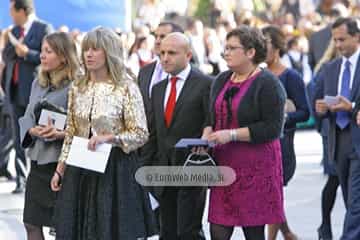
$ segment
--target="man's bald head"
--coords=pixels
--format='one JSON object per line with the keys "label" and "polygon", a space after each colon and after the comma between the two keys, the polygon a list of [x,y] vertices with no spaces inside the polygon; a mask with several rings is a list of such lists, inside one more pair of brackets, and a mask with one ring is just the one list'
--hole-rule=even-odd
{"label": "man's bald head", "polygon": [[166,36],[161,42],[160,49],[160,58],[163,69],[168,73],[174,76],[186,68],[189,63],[192,56],[190,42],[186,35],[182,33],[174,32],[176,33],[171,33]]}
{"label": "man's bald head", "polygon": [[191,51],[191,44],[189,39],[185,34],[178,32],[174,32],[169,34],[163,39],[163,42],[167,42],[165,44],[169,42],[171,42],[178,46],[179,48],[183,48],[186,52]]}

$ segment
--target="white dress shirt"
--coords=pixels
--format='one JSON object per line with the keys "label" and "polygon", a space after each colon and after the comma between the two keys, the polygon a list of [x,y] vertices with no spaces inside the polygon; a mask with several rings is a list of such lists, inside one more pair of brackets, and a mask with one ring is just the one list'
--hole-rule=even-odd
{"label": "white dress shirt", "polygon": [[342,62],[339,76],[338,83],[338,95],[340,94],[341,90],[342,79],[346,61],[349,61],[350,63],[350,74],[351,72],[350,79],[350,89],[352,89],[354,78],[357,62],[359,58],[360,52],[360,47],[358,47],[357,51],[351,56],[348,58],[347,58],[343,56],[342,58]]}
{"label": "white dress shirt", "polygon": [[157,84],[159,82],[167,78],[168,74],[167,73],[163,71],[160,61],[160,60],[157,56],[155,57],[156,61],[156,65],[154,71],[152,75],[151,81],[149,85],[149,96],[151,97],[152,90],[153,86]]}
{"label": "white dress shirt", "polygon": [[[183,70],[175,76],[179,79],[176,82],[176,100],[177,100],[185,83],[185,82],[189,75],[191,70],[191,67],[189,63],[185,68],[184,70]],[[170,94],[171,88],[171,82],[170,80],[172,76],[169,73],[168,80],[167,78],[168,83],[166,88],[164,100],[164,110],[166,109],[166,105]]]}
{"label": "white dress shirt", "polygon": [[32,25],[36,18],[36,15],[34,14],[30,14],[28,17],[27,21],[26,21],[22,27],[24,28],[24,35],[25,37],[28,33]]}

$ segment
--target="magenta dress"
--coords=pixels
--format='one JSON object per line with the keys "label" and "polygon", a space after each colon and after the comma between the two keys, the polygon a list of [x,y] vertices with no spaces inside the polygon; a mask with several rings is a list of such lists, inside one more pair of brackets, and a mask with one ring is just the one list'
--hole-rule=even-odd
{"label": "magenta dress", "polygon": [[[211,223],[227,226],[258,226],[267,224],[280,223],[285,221],[283,202],[283,194],[281,149],[279,140],[274,140],[261,144],[255,144],[243,142],[231,142],[223,145],[219,145],[214,148],[214,157],[219,165],[228,166],[234,169],[236,173],[236,181],[231,185],[224,187],[212,187],[210,191],[209,216],[207,220]],[[237,117],[238,114],[237,109],[243,97],[251,85],[256,75],[241,83],[234,83],[228,80],[216,100],[215,105],[216,117],[215,130],[238,128]],[[223,97],[227,89],[236,86],[239,90],[232,100],[232,118],[229,124],[226,119],[227,113],[226,102]]]}

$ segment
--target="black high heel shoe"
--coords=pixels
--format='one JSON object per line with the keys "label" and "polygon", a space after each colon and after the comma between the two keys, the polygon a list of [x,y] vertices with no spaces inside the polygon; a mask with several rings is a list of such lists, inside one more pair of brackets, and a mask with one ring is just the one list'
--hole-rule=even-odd
{"label": "black high heel shoe", "polygon": [[318,240],[333,240],[331,229],[327,227],[320,226],[317,230],[318,234]]}

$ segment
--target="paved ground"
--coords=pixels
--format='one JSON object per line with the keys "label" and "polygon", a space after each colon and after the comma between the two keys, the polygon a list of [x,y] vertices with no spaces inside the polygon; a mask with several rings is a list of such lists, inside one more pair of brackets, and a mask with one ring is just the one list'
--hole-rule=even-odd
{"label": "paved ground", "polygon": [[[313,131],[301,131],[296,134],[295,142],[298,164],[295,176],[285,190],[286,208],[287,217],[290,225],[302,240],[312,240],[317,239],[316,230],[320,223],[320,203],[321,191],[326,179],[322,172],[322,167],[320,166],[321,152],[321,140],[319,135]],[[14,195],[10,194],[11,190],[16,186],[14,182],[6,182],[5,179],[0,179],[0,240],[22,240],[26,239],[24,230],[21,222],[21,218],[23,203],[23,195]],[[332,216],[334,239],[339,239],[341,233],[344,210],[341,194],[339,189],[338,195]],[[241,230],[237,228],[232,240],[244,239]],[[208,235],[207,213],[204,214],[204,230]],[[55,238],[47,236],[46,240],[51,240]]]}

